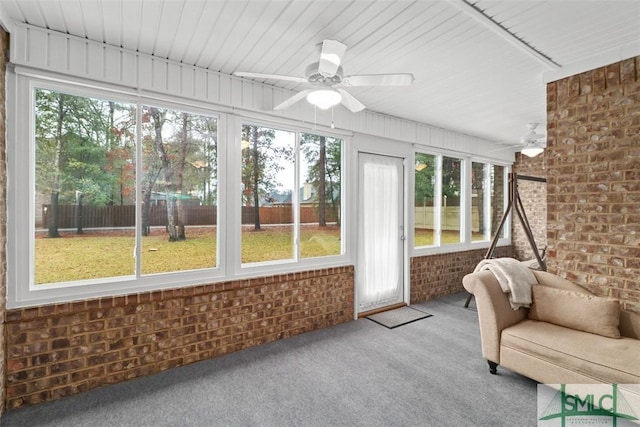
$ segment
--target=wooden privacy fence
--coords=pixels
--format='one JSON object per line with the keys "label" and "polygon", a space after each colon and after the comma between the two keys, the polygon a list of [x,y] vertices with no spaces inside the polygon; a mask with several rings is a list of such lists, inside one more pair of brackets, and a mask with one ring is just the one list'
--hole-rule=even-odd
{"label": "wooden privacy fence", "polygon": [[[87,228],[135,227],[135,205],[114,205],[105,207],[82,206],[82,227]],[[184,225],[217,225],[217,206],[199,206],[187,205],[182,207]],[[260,224],[293,224],[293,208],[289,205],[259,207]],[[58,205],[58,228],[74,228],[78,226],[76,218],[78,205]],[[150,226],[167,226],[167,215],[166,206],[150,206],[149,211]],[[303,205],[300,209],[300,223],[318,223],[317,207]],[[242,224],[254,224],[255,207],[242,207]],[[40,227],[47,227],[50,214],[50,204],[42,205],[42,224],[36,224]],[[326,222],[336,222],[336,215],[327,208],[326,217]]]}
{"label": "wooden privacy fence", "polygon": [[[135,227],[135,205],[114,205],[105,207],[82,206],[82,226],[86,228]],[[217,210],[215,206],[187,206],[182,207],[185,225],[216,225]],[[58,228],[72,228],[77,227],[77,205],[58,205]],[[149,211],[150,226],[162,226],[167,225],[167,213],[166,206],[150,206]],[[50,205],[43,205],[43,227],[47,226],[50,214]]]}
{"label": "wooden privacy fence", "polygon": [[[291,205],[278,205],[280,206],[259,207],[260,224],[293,224],[293,209]],[[317,223],[319,220],[317,207],[311,206],[300,206],[300,223]],[[256,207],[245,207],[242,208],[242,224],[254,224]],[[336,215],[327,207],[325,218],[327,222],[337,222]]]}

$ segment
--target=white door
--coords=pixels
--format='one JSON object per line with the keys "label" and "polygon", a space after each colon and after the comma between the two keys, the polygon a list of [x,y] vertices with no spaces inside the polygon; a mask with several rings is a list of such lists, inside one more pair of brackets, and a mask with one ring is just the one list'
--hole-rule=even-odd
{"label": "white door", "polygon": [[404,173],[403,160],[400,158],[360,153],[359,158],[358,260],[356,292],[357,292],[358,313],[360,313],[403,302],[404,298],[404,279],[403,264],[404,252],[403,177]]}

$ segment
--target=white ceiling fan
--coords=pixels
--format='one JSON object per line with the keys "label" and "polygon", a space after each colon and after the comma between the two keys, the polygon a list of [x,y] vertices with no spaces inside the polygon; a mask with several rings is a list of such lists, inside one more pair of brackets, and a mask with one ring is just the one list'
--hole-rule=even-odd
{"label": "white ceiling fan", "polygon": [[521,149],[521,153],[529,157],[534,157],[542,153],[546,145],[545,135],[543,134],[536,133],[535,129],[536,129],[539,123],[529,123],[528,126],[531,132],[525,136],[521,137],[521,143],[525,146]]}
{"label": "white ceiling fan", "polygon": [[340,103],[354,113],[362,110],[366,107],[342,87],[371,86],[404,86],[411,85],[414,80],[414,75],[409,73],[391,74],[373,74],[345,76],[341,65],[343,56],[346,50],[346,45],[335,40],[325,40],[319,44],[319,61],[311,64],[306,68],[304,77],[245,72],[234,72],[234,75],[241,77],[290,81],[300,83],[307,83],[311,85],[312,89],[304,89],[273,108],[276,110],[284,110],[306,97],[310,103],[322,109],[327,109]]}

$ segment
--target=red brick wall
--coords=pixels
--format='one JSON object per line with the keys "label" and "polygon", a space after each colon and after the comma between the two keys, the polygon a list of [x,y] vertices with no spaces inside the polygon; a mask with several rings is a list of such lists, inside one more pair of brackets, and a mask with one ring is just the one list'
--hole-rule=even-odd
{"label": "red brick wall", "polygon": [[[7,387],[6,406],[12,408],[52,400],[86,391],[107,384],[120,382],[317,329],[349,321],[354,318],[354,267],[342,267],[330,269],[169,290],[20,309],[8,310],[6,314],[7,348]],[[486,249],[411,258],[411,302],[415,303],[462,291],[461,278],[473,270],[486,253]],[[496,248],[496,256],[512,256],[512,246]]]}
{"label": "red brick wall", "polygon": [[548,147],[545,154],[548,183],[548,209],[549,271],[584,285],[599,295],[610,296],[624,301],[626,307],[640,312],[640,57],[636,57],[547,84],[548,130]]}
{"label": "red brick wall", "polygon": [[[476,266],[485,256],[487,249],[480,249],[467,251],[415,257],[410,259],[410,278],[411,282],[410,293],[410,303],[416,303],[426,301],[442,296],[464,291],[462,284],[462,278],[467,274],[472,272]],[[513,246],[496,247],[494,257],[513,257]]]}
{"label": "red brick wall", "polygon": [[[542,251],[547,245],[547,184],[533,181],[518,180],[518,190],[520,198],[538,249]],[[546,178],[545,155],[544,153],[532,158],[518,154],[512,170],[518,175]],[[512,241],[516,258],[520,260],[527,260],[535,258],[534,254],[520,222],[516,215],[512,215]]]}
{"label": "red brick wall", "polygon": [[5,52],[8,52],[9,38],[8,34],[0,27],[0,178],[0,289],[0,332],[0,365],[0,416],[4,412],[6,367],[5,362],[6,357],[5,352],[5,342],[4,329],[5,317],[6,273],[6,253],[5,249],[6,243],[6,166],[5,149],[6,145],[5,136],[5,96],[6,92],[5,83],[5,74],[6,64],[8,60]]}
{"label": "red brick wall", "polygon": [[6,314],[7,346],[7,407],[12,408],[55,399],[83,392],[105,384],[120,382],[314,330],[354,320],[354,267],[339,267],[307,272],[221,283],[209,285],[21,309],[8,310]]}

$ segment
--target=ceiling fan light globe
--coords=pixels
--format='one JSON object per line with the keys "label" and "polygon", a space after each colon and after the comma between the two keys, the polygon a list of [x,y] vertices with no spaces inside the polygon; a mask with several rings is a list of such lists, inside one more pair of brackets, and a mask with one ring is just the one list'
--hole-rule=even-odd
{"label": "ceiling fan light globe", "polygon": [[310,92],[307,96],[307,101],[313,105],[321,109],[325,110],[330,108],[338,104],[342,101],[342,95],[338,91],[331,89],[321,89]]}
{"label": "ceiling fan light globe", "polygon": [[544,151],[544,149],[540,147],[526,147],[521,150],[521,153],[529,157],[534,157],[540,154]]}

